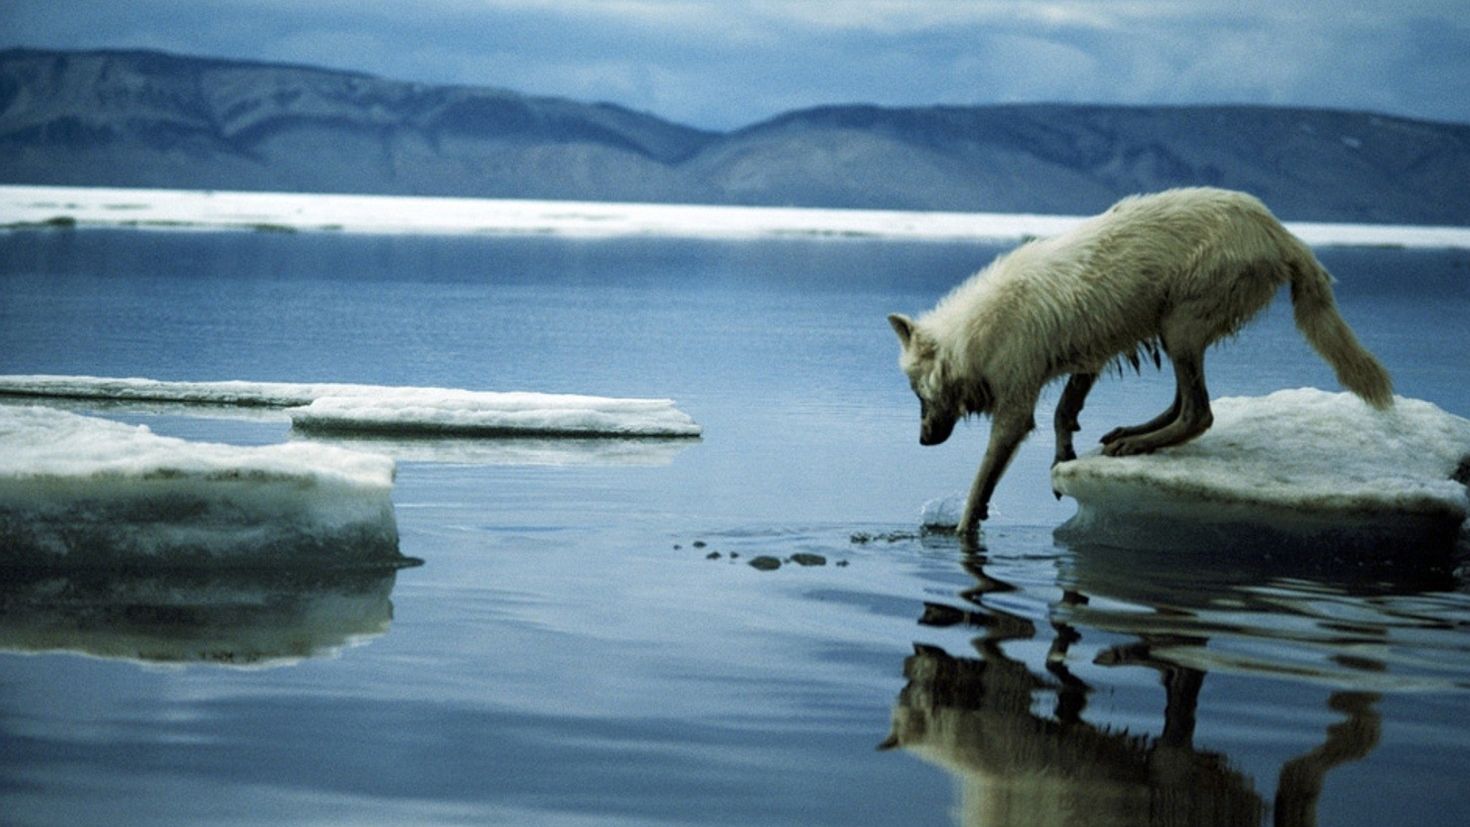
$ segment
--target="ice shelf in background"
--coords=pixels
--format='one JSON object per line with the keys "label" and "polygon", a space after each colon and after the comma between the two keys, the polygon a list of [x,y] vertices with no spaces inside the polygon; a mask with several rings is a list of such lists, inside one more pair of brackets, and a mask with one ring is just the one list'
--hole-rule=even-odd
{"label": "ice shelf in background", "polygon": [[1055,490],[1078,501],[1078,513],[1057,531],[1060,538],[1118,545],[1189,548],[1190,543],[1251,544],[1303,539],[1330,548],[1397,545],[1402,553],[1415,553],[1415,545],[1452,547],[1470,508],[1465,479],[1470,458],[1470,422],[1424,401],[1399,397],[1391,411],[1378,412],[1350,394],[1308,389],[1284,390],[1259,398],[1224,398],[1213,401],[1214,425],[1196,440],[1149,455],[1113,458],[1095,453],[1054,467],[1052,477]]}
{"label": "ice shelf in background", "polygon": [[235,381],[185,382],[133,378],[39,375],[0,375],[0,395],[52,398],[286,408],[294,426],[302,430],[388,434],[655,437],[696,437],[701,428],[670,400],[520,392],[498,392],[331,383],[291,383]]}
{"label": "ice shelf in background", "polygon": [[395,466],[389,457],[308,443],[246,447],[197,442],[156,435],[148,429],[37,406],[0,406],[0,566],[59,567],[283,567],[396,566],[411,562],[399,554],[391,493]]}
{"label": "ice shelf in background", "polygon": [[[639,236],[738,239],[743,238],[860,238],[1009,241],[1059,234],[1084,219],[1079,216],[560,201],[286,193],[201,191],[0,185],[0,228],[91,226],[184,229],[451,234],[548,234],[589,237]],[[1470,248],[1470,228],[1294,222],[1287,225],[1309,244],[1327,246],[1389,246]]]}

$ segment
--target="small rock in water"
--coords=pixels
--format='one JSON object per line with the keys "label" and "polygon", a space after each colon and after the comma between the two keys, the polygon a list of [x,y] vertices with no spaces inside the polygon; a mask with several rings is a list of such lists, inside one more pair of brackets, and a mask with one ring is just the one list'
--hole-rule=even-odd
{"label": "small rock in water", "polygon": [[850,542],[855,545],[867,545],[871,543],[884,542],[889,544],[919,539],[921,534],[911,531],[893,531],[875,534],[866,532],[858,532],[850,535]]}
{"label": "small rock in water", "polygon": [[813,566],[825,566],[828,560],[822,555],[810,553],[798,553],[791,556],[790,561],[798,565],[806,567]]}
{"label": "small rock in water", "polygon": [[782,564],[779,559],[771,556],[763,555],[754,558],[749,561],[749,565],[758,570],[767,571],[779,569]]}
{"label": "small rock in water", "polygon": [[707,545],[705,541],[697,540],[692,543],[693,548],[700,549],[705,548]]}
{"label": "small rock in water", "polygon": [[716,551],[713,551],[706,555],[706,559],[711,560],[716,560],[721,559],[722,556],[720,552]]}

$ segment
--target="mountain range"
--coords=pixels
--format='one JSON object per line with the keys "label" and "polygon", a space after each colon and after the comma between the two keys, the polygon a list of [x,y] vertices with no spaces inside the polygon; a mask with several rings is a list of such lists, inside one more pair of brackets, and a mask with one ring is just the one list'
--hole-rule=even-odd
{"label": "mountain range", "polygon": [[794,111],[730,132],[707,131],[610,104],[533,96],[489,86],[429,85],[307,66],[233,61],[141,51],[0,50],[0,183],[465,196],[481,197],[1080,214],[1099,211],[1123,195],[1185,185],[1215,185],[1251,191],[1288,220],[1470,225],[1470,125],[1421,121],[1367,112],[1255,106],[1122,106],[1045,104],[923,107],[829,106]]}

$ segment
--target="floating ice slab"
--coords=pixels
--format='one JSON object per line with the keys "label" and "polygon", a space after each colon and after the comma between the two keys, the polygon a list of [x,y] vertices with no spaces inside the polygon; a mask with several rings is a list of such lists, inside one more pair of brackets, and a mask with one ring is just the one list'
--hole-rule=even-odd
{"label": "floating ice slab", "polygon": [[[1061,233],[1086,219],[1078,216],[703,205],[551,201],[430,197],[63,187],[0,185],[0,229],[45,226],[120,226],[161,229],[329,230],[346,232],[463,234],[484,233],[610,237],[629,236],[716,238],[868,238],[1009,241]],[[1297,222],[1287,225],[1310,244],[1470,248],[1470,228]]]}
{"label": "floating ice slab", "polygon": [[1470,509],[1464,477],[1470,449],[1470,422],[1424,401],[1400,398],[1389,412],[1375,411],[1350,394],[1303,389],[1281,391],[1262,398],[1226,398],[1213,401],[1214,426],[1197,440],[1145,456],[1114,458],[1094,454],[1056,466],[1052,473],[1054,489],[1077,500],[1079,512],[1057,532],[1064,538],[1156,547],[1208,541],[1237,545],[1293,539],[1340,547],[1411,543],[1451,546]]}
{"label": "floating ice slab", "polygon": [[357,432],[395,434],[432,434],[657,437],[697,437],[701,428],[668,399],[620,399],[590,396],[515,392],[503,393],[424,389],[400,389],[369,395],[327,396],[288,411],[294,427],[307,431]]}
{"label": "floating ice slab", "polygon": [[315,399],[327,395],[368,394],[388,389],[367,385],[332,383],[287,383],[239,381],[235,380],[206,382],[166,381],[143,378],[119,378],[59,375],[0,375],[0,394],[29,397],[136,402],[151,402],[281,408],[308,404]]}
{"label": "floating ice slab", "polygon": [[389,457],[306,443],[248,447],[194,442],[156,435],[147,429],[37,406],[0,406],[0,565],[42,567],[265,567],[392,566],[407,562],[397,551],[397,531],[391,499],[394,465]]}
{"label": "floating ice slab", "polygon": [[670,400],[520,392],[497,392],[334,383],[291,383],[235,381],[201,382],[158,381],[153,379],[42,375],[0,375],[0,394],[30,397],[285,408],[296,428],[312,431],[394,434],[526,436],[696,437],[702,429]]}

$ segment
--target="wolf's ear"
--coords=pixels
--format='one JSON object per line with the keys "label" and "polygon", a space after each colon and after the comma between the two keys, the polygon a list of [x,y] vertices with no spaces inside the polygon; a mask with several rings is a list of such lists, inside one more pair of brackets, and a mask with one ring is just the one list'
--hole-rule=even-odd
{"label": "wolf's ear", "polygon": [[900,339],[902,346],[906,349],[909,347],[914,334],[914,322],[909,318],[902,314],[895,313],[888,315],[887,319]]}

